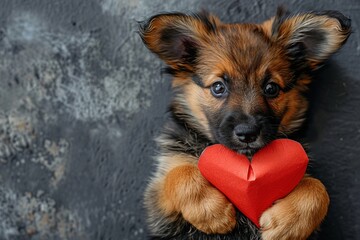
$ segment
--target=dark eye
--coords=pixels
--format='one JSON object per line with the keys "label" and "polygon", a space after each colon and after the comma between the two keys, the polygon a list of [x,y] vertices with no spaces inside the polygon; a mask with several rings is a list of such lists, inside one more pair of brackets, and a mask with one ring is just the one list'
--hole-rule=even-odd
{"label": "dark eye", "polygon": [[277,97],[279,95],[280,89],[279,85],[278,85],[275,83],[271,82],[271,83],[266,84],[263,90],[266,97],[273,98]]}
{"label": "dark eye", "polygon": [[227,94],[227,89],[224,83],[220,81],[218,81],[214,83],[211,86],[211,92],[213,96],[219,98]]}

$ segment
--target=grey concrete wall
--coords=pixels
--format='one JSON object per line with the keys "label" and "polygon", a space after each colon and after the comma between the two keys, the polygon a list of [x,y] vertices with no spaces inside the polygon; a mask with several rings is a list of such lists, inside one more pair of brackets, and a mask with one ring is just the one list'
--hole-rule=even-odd
{"label": "grey concrete wall", "polygon": [[167,11],[196,11],[203,8],[213,12],[228,22],[252,21],[260,22],[274,15],[277,5],[283,3],[291,10],[296,11],[331,9],[339,10],[352,18],[354,31],[346,46],[317,74],[312,96],[312,107],[307,132],[314,160],[309,170],[324,182],[328,189],[332,200],[329,216],[324,224],[320,235],[320,239],[360,239],[360,157],[360,63],[359,59],[360,51],[360,2],[356,0],[319,0],[264,1],[172,0],[62,0],[0,0],[0,239],[146,239],[146,230],[142,205],[142,193],[153,166],[152,156],[156,151],[153,139],[158,133],[166,117],[164,113],[169,99],[169,77],[160,75],[161,62],[148,52],[137,35],[137,22],[157,13]]}

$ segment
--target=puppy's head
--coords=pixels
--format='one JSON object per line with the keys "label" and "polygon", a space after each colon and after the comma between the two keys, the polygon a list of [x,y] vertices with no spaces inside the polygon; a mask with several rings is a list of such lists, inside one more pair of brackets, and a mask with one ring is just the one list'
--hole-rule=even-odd
{"label": "puppy's head", "polygon": [[350,33],[350,20],[338,12],[332,11],[288,15],[279,10],[277,16],[261,24],[224,24],[217,17],[204,13],[193,15],[186,15],[181,13],[156,15],[141,25],[140,34],[146,46],[167,63],[169,72],[174,76],[173,87],[175,94],[172,104],[174,114],[215,142],[221,143],[242,153],[251,154],[276,137],[290,134],[300,127],[308,105],[304,95],[310,82],[311,73],[344,44]]}

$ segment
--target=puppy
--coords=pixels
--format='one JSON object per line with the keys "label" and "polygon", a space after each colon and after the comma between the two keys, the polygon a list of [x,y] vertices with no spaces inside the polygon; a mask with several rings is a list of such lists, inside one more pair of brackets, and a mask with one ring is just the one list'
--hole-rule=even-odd
{"label": "puppy", "polygon": [[326,215],[329,203],[329,197],[323,184],[318,180],[306,175],[294,190],[263,213],[260,219],[261,229],[258,229],[231,204],[226,197],[203,178],[197,167],[197,161],[204,148],[212,144],[219,143],[250,157],[272,140],[277,138],[290,137],[303,123],[308,104],[305,95],[311,82],[311,73],[320,66],[345,43],[350,34],[350,19],[336,11],[313,12],[291,15],[279,9],[276,16],[261,24],[224,24],[216,17],[207,13],[188,15],[180,13],[173,13],[156,15],[140,25],[140,35],[145,45],[168,65],[167,72],[173,75],[172,87],[174,95],[170,105],[170,118],[157,140],[160,150],[157,160],[157,169],[148,186],[145,195],[145,203],[148,214],[149,229],[154,239],[262,239],[266,240],[297,239],[307,239],[319,225]]}

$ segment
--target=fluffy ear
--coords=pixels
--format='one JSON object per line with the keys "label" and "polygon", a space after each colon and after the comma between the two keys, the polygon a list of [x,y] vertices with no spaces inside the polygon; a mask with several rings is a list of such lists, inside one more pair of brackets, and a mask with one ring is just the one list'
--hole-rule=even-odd
{"label": "fluffy ear", "polygon": [[202,12],[203,13],[192,15],[187,15],[180,13],[162,14],[151,17],[148,21],[140,24],[140,35],[146,46],[168,64],[171,69],[176,71],[180,70],[193,72],[199,49],[207,42],[209,42],[209,36],[215,31],[219,21],[217,18],[206,13]]}
{"label": "fluffy ear", "polygon": [[294,15],[290,15],[284,12],[280,7],[275,18],[263,24],[264,31],[269,34],[272,40],[286,47],[289,55],[293,60],[301,59],[307,62],[312,69],[316,68],[340,48],[347,40],[351,32],[351,20],[349,19],[339,12],[335,11],[312,12],[308,13]]}

